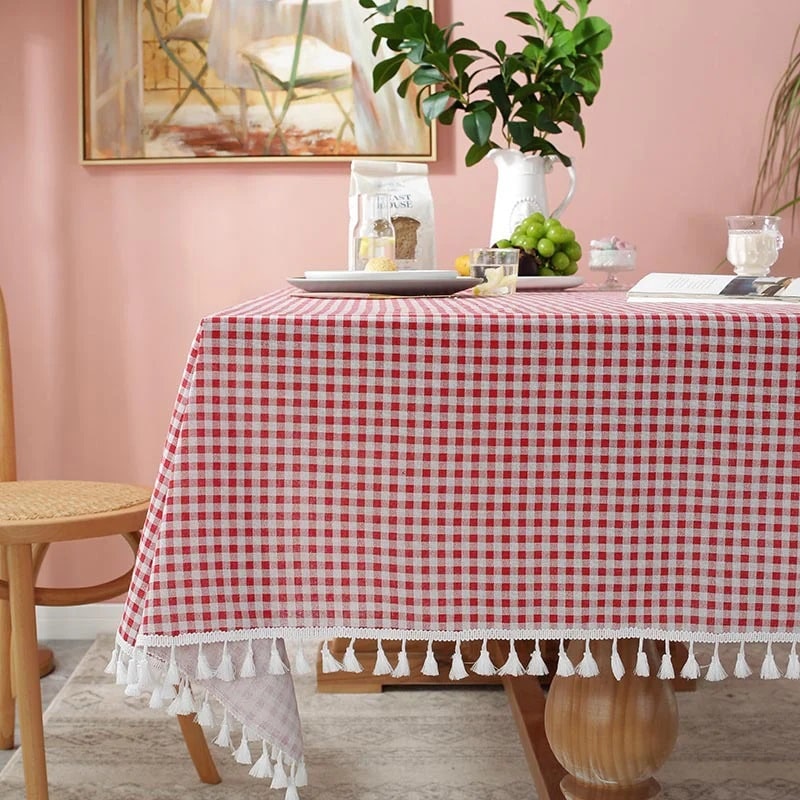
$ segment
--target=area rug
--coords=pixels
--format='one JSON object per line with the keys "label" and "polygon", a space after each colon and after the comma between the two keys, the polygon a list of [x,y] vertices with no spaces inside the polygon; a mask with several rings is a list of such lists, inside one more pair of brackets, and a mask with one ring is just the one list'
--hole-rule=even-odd
{"label": "area rug", "polygon": [[[498,688],[397,689],[374,695],[316,695],[313,676],[297,678],[311,784],[300,791],[302,800],[533,800],[537,798],[503,691]],[[128,698],[103,672],[111,647],[110,637],[99,637],[48,709],[45,720],[51,800],[164,800],[189,796],[203,800],[282,800],[282,792],[269,790],[265,783],[252,778],[226,752],[211,746],[223,780],[219,786],[200,785],[187,755],[175,721],[160,712],[151,711],[142,699]],[[800,681],[761,681],[753,678],[712,684],[702,680],[696,693],[679,695],[681,727],[677,749],[660,774],[665,800],[797,800],[800,796],[800,764],[796,750]],[[0,774],[0,796],[5,800],[24,800],[22,762],[18,751]]]}

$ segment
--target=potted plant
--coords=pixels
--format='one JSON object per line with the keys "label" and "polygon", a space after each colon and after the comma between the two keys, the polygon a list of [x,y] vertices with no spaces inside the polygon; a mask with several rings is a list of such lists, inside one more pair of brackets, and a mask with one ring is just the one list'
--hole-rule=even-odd
{"label": "potted plant", "polygon": [[[490,241],[509,240],[521,222],[538,213],[549,216],[543,177],[557,160],[570,170],[571,190],[552,216],[557,217],[571,198],[575,180],[570,157],[556,145],[553,138],[569,127],[585,142],[582,108],[592,104],[600,88],[603,54],[613,38],[610,26],[603,18],[587,15],[591,0],[560,0],[549,9],[543,0],[533,0],[532,11],[512,11],[505,15],[524,26],[518,48],[499,40],[489,49],[468,38],[455,36],[460,22],[439,26],[428,9],[405,4],[400,0],[359,0],[361,6],[372,11],[368,19],[375,20],[373,50],[376,54],[382,46],[392,54],[378,61],[373,70],[373,89],[378,92],[404,70],[394,86],[402,98],[416,87],[416,111],[429,123],[452,124],[458,119],[471,144],[464,159],[469,167],[489,156],[498,166],[498,181]],[[537,251],[535,245],[529,249],[542,266],[550,257]]]}

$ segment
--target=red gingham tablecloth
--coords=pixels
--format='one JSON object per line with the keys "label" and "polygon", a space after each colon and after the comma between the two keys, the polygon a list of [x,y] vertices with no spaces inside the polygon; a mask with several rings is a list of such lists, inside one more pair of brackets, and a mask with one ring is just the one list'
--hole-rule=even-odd
{"label": "red gingham tablecloth", "polygon": [[622,294],[589,292],[521,293],[506,298],[318,298],[285,289],[202,320],[182,381],[119,636],[121,648],[192,646],[196,658],[197,644],[343,636],[371,638],[588,638],[630,636],[689,641],[794,641],[798,634],[797,594],[800,547],[800,458],[798,380],[800,308],[789,304],[632,304]]}

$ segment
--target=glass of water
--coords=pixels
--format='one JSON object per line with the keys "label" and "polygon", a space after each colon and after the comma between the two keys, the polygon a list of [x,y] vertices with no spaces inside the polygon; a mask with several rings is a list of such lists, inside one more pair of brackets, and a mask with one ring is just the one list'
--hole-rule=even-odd
{"label": "glass of water", "polygon": [[742,276],[757,277],[767,276],[778,258],[779,250],[783,247],[784,240],[779,228],[780,218],[775,216],[749,215],[726,216],[728,232],[727,260],[733,265],[735,274]]}
{"label": "glass of water", "polygon": [[483,279],[483,283],[477,285],[473,290],[476,295],[485,296],[499,296],[511,294],[516,292],[520,250],[513,248],[476,248],[469,251],[470,276]]}

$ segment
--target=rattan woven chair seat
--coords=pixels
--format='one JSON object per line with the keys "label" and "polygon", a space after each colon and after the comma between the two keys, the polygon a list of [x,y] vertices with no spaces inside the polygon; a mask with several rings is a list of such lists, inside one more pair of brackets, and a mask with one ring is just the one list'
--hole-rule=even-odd
{"label": "rattan woven chair seat", "polygon": [[0,486],[0,523],[69,518],[120,511],[150,501],[150,491],[139,486],[101,482],[65,481],[1,481]]}

